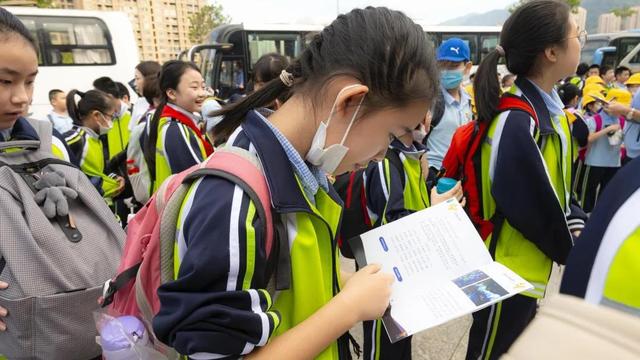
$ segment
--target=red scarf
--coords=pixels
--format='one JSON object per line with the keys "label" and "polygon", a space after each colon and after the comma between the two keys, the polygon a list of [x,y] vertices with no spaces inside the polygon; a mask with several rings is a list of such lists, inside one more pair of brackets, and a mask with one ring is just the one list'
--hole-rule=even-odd
{"label": "red scarf", "polygon": [[207,157],[213,153],[214,151],[212,144],[208,141],[207,137],[203,135],[200,129],[195,125],[193,120],[183,113],[174,109],[171,106],[167,105],[163,107],[161,117],[169,117],[174,119],[186,126],[190,128],[201,140],[205,149]]}

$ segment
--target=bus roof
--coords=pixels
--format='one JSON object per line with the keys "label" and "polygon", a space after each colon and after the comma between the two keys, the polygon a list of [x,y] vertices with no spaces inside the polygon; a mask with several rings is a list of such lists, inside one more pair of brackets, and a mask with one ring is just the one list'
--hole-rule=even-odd
{"label": "bus roof", "polygon": [[[265,23],[243,23],[242,25],[245,30],[254,31],[320,31],[327,25],[319,24],[305,24]],[[421,25],[426,32],[462,33],[499,33],[501,30],[501,26],[451,26],[429,25]]]}
{"label": "bus roof", "polygon": [[82,17],[92,17],[103,18],[107,16],[118,15],[127,15],[122,12],[112,11],[95,11],[85,10],[63,9],[50,9],[31,7],[5,7],[10,13],[17,15],[53,16]]}
{"label": "bus roof", "polygon": [[592,34],[588,35],[588,39],[591,40],[613,40],[622,37],[640,37],[640,31],[636,30],[630,30],[628,31],[619,32],[611,33],[606,33]]}

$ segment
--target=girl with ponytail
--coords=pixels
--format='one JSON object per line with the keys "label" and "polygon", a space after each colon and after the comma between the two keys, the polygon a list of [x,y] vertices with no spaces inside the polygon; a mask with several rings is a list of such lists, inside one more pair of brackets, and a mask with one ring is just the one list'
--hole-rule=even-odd
{"label": "girl with ponytail", "polygon": [[113,121],[116,117],[117,104],[114,98],[100,90],[91,90],[84,92],[73,89],[67,95],[67,106],[68,112],[74,123],[73,129],[64,134],[65,140],[71,152],[78,160],[81,169],[89,178],[101,194],[108,199],[112,199],[123,191],[125,183],[124,178],[115,174],[105,174],[108,160],[105,155],[104,145],[100,137],[108,132],[113,127]]}
{"label": "girl with ponytail", "polygon": [[[392,277],[380,271],[380,266],[372,264],[351,275],[340,271],[336,238],[342,213],[342,202],[327,180],[327,175],[336,175],[366,166],[370,161],[383,159],[392,139],[410,134],[424,118],[439,85],[434,52],[422,28],[402,13],[384,8],[368,7],[341,15],[314,38],[309,45],[289,67],[250,95],[212,115],[223,115],[214,132],[229,138],[226,146],[239,147],[255,154],[261,164],[271,197],[272,212],[283,226],[284,252],[290,259],[290,268],[277,266],[278,280],[289,279],[289,286],[280,287],[276,297],[268,291],[270,259],[266,257],[262,218],[256,215],[256,206],[242,189],[226,179],[208,176],[192,184],[182,205],[176,239],[180,264],[176,279],[158,288],[161,307],[153,322],[153,328],[160,341],[193,358],[247,358],[281,359],[288,358],[335,360],[350,358],[348,330],[360,321],[378,319],[389,305]],[[255,110],[268,106],[285,93],[291,97],[267,117]]]}
{"label": "girl with ponytail", "polygon": [[[517,8],[503,25],[499,46],[481,62],[474,83],[476,105],[479,121],[488,123],[488,140],[483,142],[480,149],[481,199],[485,219],[493,222],[493,231],[487,242],[490,252],[496,261],[507,266],[533,285],[533,289],[473,314],[474,320],[470,335],[467,359],[496,359],[505,353],[535,315],[538,300],[544,296],[554,261],[563,265],[573,244],[573,237],[578,235],[584,224],[585,215],[572,198],[572,183],[573,141],[563,104],[554,87],[557,82],[576,72],[586,33],[577,27],[565,2],[550,0],[531,0]],[[511,101],[523,100],[533,112],[522,110],[497,111],[501,100],[500,85],[497,80],[497,65],[501,57],[505,58],[508,71],[518,77],[514,86],[502,96]]]}

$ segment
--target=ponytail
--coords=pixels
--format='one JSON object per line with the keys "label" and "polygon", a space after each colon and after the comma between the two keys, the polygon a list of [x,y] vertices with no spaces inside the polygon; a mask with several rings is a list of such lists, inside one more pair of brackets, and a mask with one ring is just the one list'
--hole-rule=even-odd
{"label": "ponytail", "polygon": [[66,104],[68,113],[72,120],[74,125],[81,126],[82,124],[79,114],[78,104],[76,103],[75,98],[76,95],[82,98],[85,96],[85,93],[73,88],[67,95],[66,100]]}
{"label": "ponytail", "polygon": [[500,99],[500,84],[498,78],[497,66],[502,55],[499,50],[493,50],[484,58],[479,66],[473,83],[476,108],[479,121],[491,121],[497,114],[497,110]]}
{"label": "ponytail", "polygon": [[221,109],[205,115],[210,117],[223,116],[222,120],[213,129],[216,134],[216,137],[227,138],[231,135],[236,128],[240,126],[249,111],[262,107],[265,107],[272,104],[276,99],[280,98],[290,90],[289,86],[283,82],[288,80],[282,80],[281,77],[294,77],[289,73],[283,72],[283,75],[272,80],[265,84],[265,86],[236,102],[225,106]]}

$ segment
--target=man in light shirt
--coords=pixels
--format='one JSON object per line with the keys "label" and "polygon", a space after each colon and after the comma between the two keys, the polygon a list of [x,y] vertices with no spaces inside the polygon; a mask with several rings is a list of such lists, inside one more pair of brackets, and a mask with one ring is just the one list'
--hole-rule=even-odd
{"label": "man in light shirt", "polygon": [[50,103],[52,107],[52,111],[47,115],[47,120],[49,120],[52,124],[55,129],[62,134],[72,129],[73,125],[73,121],[69,116],[67,112],[66,99],[66,93],[59,89],[53,89],[49,91],[49,97]]}

